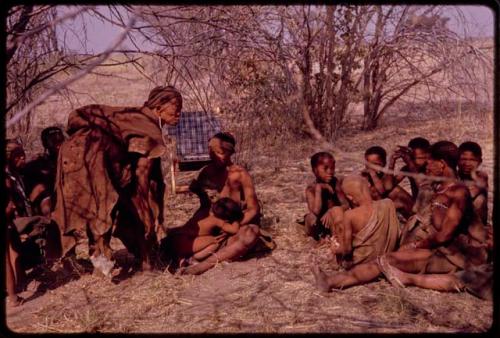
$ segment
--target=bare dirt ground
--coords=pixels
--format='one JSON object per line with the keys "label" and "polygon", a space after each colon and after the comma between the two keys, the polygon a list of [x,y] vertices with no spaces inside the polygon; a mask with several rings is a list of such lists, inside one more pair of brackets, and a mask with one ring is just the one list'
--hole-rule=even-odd
{"label": "bare dirt ground", "polygon": [[[196,333],[247,332],[272,333],[342,332],[480,332],[488,330],[492,324],[493,302],[481,300],[467,293],[443,293],[411,287],[401,290],[394,289],[384,278],[366,285],[325,293],[315,289],[310,263],[315,258],[328,273],[335,270],[327,247],[316,247],[315,243],[303,236],[296,221],[304,215],[306,208],[303,192],[306,184],[313,178],[308,162],[310,155],[321,149],[311,141],[299,141],[278,153],[264,150],[253,158],[251,169],[258,196],[264,204],[264,226],[272,233],[278,246],[271,254],[240,262],[222,263],[200,276],[175,276],[166,271],[137,274],[117,283],[85,273],[54,276],[48,291],[40,293],[23,293],[31,299],[19,307],[7,311],[7,326],[15,332],[55,333],[80,332],[157,333],[190,332]],[[466,140],[475,140],[483,146],[484,157],[483,168],[490,175],[490,211],[493,195],[493,133],[491,120],[455,120],[451,118],[424,121],[388,121],[386,126],[369,133],[349,133],[334,145],[343,152],[337,154],[337,176],[360,170],[363,151],[369,146],[379,144],[390,150],[397,144],[406,144],[411,137],[426,136],[431,142],[446,139],[459,143]],[[183,223],[198,205],[193,196],[178,195],[170,198],[166,215],[169,228]]]}

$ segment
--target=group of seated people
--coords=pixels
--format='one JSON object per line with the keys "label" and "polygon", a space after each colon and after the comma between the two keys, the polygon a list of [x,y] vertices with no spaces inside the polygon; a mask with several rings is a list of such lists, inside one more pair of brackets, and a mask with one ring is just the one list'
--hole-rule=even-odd
{"label": "group of seated people", "polygon": [[47,243],[57,243],[57,233],[54,228],[54,224],[50,220],[50,213],[53,208],[55,196],[54,189],[54,182],[56,175],[58,151],[65,138],[63,131],[57,127],[50,127],[43,130],[41,136],[44,152],[31,161],[27,162],[25,152],[21,143],[15,139],[6,139],[5,185],[7,190],[5,211],[7,228],[6,263],[6,274],[7,300],[10,305],[18,305],[21,300],[17,293],[28,285],[25,270],[44,262],[46,258],[54,256],[54,246]]}
{"label": "group of seated people", "polygon": [[[330,240],[332,252],[343,270],[328,276],[316,263],[312,268],[317,286],[323,291],[367,283],[383,275],[395,286],[413,285],[434,290],[449,291],[466,289],[479,297],[491,299],[491,279],[492,275],[491,254],[493,243],[493,228],[487,222],[488,175],[478,169],[482,161],[482,148],[475,142],[464,142],[458,147],[450,141],[440,141],[431,145],[428,140],[420,137],[411,140],[407,147],[399,146],[391,156],[387,166],[387,152],[380,146],[369,147],[365,153],[366,166],[359,174],[352,174],[342,179],[335,178],[335,159],[330,153],[322,152],[314,154],[311,159],[311,166],[317,181],[307,187],[305,193],[309,211],[304,220],[306,234],[318,240],[325,238]],[[409,178],[411,194],[399,185],[405,176]],[[401,170],[394,170],[398,158],[405,162]]]}
{"label": "group of seated people", "polygon": [[[478,170],[482,157],[480,145],[468,141],[458,147],[451,142],[441,141],[431,145],[423,137],[410,140],[408,147],[401,147],[392,154],[387,167],[385,150],[377,146],[369,148],[365,154],[366,168],[356,175],[350,175],[342,179],[335,178],[335,159],[330,153],[322,152],[312,155],[311,162],[316,181],[305,189],[309,212],[305,217],[305,233],[315,239],[330,238],[332,252],[345,270],[328,277],[318,266],[313,267],[316,284],[324,291],[368,282],[383,274],[395,285],[413,285],[440,290],[454,290],[470,286],[472,268],[488,266],[492,240],[492,226],[486,226],[488,181],[487,175]],[[159,247],[171,260],[171,267],[184,274],[200,274],[214,267],[218,262],[234,260],[262,249],[273,249],[275,244],[270,235],[260,227],[261,209],[250,174],[245,168],[232,162],[236,141],[231,134],[222,132],[213,136],[208,143],[211,162],[203,168],[189,186],[181,187],[180,191],[191,192],[199,198],[200,206],[183,226],[168,229]],[[16,294],[27,284],[23,279],[27,266],[22,258],[27,236],[42,240],[41,263],[54,260],[61,248],[56,248],[60,234],[51,230],[51,216],[57,197],[54,187],[59,149],[65,138],[61,128],[51,127],[42,131],[42,140],[45,150],[44,154],[27,164],[22,145],[14,140],[6,140],[6,185],[9,193],[6,208],[8,231],[6,262],[8,302],[15,306],[23,300]],[[410,180],[411,194],[398,184],[406,177]],[[394,170],[398,158],[406,164],[398,171]],[[32,224],[43,225],[37,233]]]}

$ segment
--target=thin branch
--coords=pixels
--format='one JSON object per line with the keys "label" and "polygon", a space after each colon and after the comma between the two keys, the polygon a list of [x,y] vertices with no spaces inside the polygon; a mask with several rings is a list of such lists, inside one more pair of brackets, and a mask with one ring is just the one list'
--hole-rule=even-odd
{"label": "thin branch", "polygon": [[67,14],[63,16],[59,17],[55,20],[51,21],[33,29],[24,32],[17,35],[14,39],[13,43],[20,45],[28,38],[33,35],[41,32],[47,29],[47,28],[54,27],[58,24],[66,20],[71,19],[93,7],[94,6],[85,6],[73,12]]}
{"label": "thin branch", "polygon": [[126,27],[111,46],[98,58],[93,62],[72,77],[63,82],[58,85],[53,87],[41,95],[35,100],[18,112],[7,122],[6,127],[8,128],[20,121],[20,119],[33,109],[38,105],[44,102],[50,96],[86,75],[93,69],[98,66],[107,59],[112,52],[123,42],[126,37],[128,33],[132,28],[136,20],[136,16],[134,14],[131,18]]}

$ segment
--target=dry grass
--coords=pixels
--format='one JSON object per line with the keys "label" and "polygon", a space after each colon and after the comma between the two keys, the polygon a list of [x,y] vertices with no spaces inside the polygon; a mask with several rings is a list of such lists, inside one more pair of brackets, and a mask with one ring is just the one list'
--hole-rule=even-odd
{"label": "dry grass", "polygon": [[[212,333],[239,332],[284,333],[321,332],[480,332],[490,329],[492,321],[492,303],[478,299],[466,293],[443,293],[411,287],[398,291],[384,280],[330,293],[322,293],[315,288],[310,267],[312,259],[318,260],[325,271],[333,272],[336,267],[327,247],[317,247],[300,233],[296,220],[304,215],[306,208],[303,193],[306,183],[313,178],[309,166],[309,156],[320,149],[313,141],[297,141],[271,148],[256,144],[249,164],[258,195],[264,205],[264,224],[273,234],[278,246],[270,255],[241,262],[223,263],[200,276],[174,276],[167,272],[137,274],[117,284],[88,274],[82,274],[8,312],[7,326],[17,332],[55,333],[66,332],[167,333],[176,332]],[[483,169],[490,175],[490,190],[493,182],[493,132],[491,119],[479,121],[471,118],[457,120],[449,118],[406,121],[401,119],[386,120],[386,125],[373,132],[365,133],[346,132],[335,144],[342,152],[337,154],[337,174],[342,175],[359,170],[363,152],[368,146],[378,144],[389,150],[396,144],[406,144],[411,137],[426,136],[431,142],[446,139],[459,143],[467,139],[477,140],[483,147],[484,155]],[[166,214],[168,227],[181,225],[198,206],[193,196],[169,196]],[[44,123],[38,124],[43,127],[53,121],[46,111]],[[490,196],[490,211],[493,197],[492,190]],[[186,176],[180,180],[189,181]]]}

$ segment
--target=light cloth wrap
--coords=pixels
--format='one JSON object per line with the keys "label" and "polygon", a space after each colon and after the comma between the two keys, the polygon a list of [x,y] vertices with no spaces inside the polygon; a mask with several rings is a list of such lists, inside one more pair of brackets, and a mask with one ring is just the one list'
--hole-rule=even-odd
{"label": "light cloth wrap", "polygon": [[368,222],[358,233],[353,236],[353,254],[352,263],[355,265],[372,260],[381,255],[395,250],[398,244],[400,233],[400,227],[393,201],[389,199],[381,199],[383,200],[373,201],[373,212]]}

